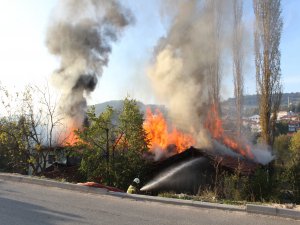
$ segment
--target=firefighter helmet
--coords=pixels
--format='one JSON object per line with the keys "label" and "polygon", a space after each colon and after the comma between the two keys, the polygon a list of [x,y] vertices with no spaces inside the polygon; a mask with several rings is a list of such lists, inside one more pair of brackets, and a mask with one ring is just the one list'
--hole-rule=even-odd
{"label": "firefighter helmet", "polygon": [[138,184],[140,183],[140,182],[139,178],[136,178],[132,181]]}

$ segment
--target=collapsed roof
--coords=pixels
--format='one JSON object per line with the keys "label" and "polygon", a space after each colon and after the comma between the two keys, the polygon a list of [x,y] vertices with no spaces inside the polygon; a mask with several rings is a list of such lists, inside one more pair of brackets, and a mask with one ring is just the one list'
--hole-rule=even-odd
{"label": "collapsed roof", "polygon": [[188,193],[197,194],[200,190],[204,190],[214,185],[215,178],[217,173],[219,174],[223,172],[233,173],[238,172],[240,175],[247,176],[254,174],[255,170],[262,165],[241,156],[240,157],[221,154],[216,151],[207,149],[198,149],[190,146],[190,148],[178,154],[176,154],[166,159],[155,162],[153,162],[151,173],[149,181],[142,189],[153,193],[165,191],[174,191],[178,193]]}

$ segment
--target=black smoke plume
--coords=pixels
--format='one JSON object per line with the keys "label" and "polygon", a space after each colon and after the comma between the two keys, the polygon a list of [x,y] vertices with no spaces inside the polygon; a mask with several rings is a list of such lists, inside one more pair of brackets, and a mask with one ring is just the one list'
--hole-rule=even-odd
{"label": "black smoke plume", "polygon": [[123,30],[134,21],[131,12],[123,7],[117,0],[66,0],[59,2],[54,11],[49,24],[46,42],[49,52],[58,57],[60,61],[60,68],[55,71],[52,76],[54,85],[60,90],[62,94],[60,104],[60,110],[64,113],[72,120],[74,126],[79,128],[85,120],[85,114],[87,106],[86,98],[96,87],[98,79],[102,76],[103,67],[107,65],[112,48],[112,43],[118,40]]}

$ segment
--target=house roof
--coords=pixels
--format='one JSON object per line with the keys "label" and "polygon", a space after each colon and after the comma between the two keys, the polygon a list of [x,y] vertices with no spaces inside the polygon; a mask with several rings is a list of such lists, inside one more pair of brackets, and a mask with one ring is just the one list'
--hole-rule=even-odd
{"label": "house roof", "polygon": [[199,149],[192,147],[178,154],[172,156],[167,159],[159,161],[154,163],[154,167],[160,170],[166,169],[167,167],[178,164],[182,162],[187,161],[194,158],[203,157],[209,160],[209,164],[213,167],[219,166],[223,169],[228,170],[233,172],[238,170],[242,175],[248,175],[253,174],[258,167],[261,166],[260,164],[245,158],[241,156],[240,158],[230,156],[226,155],[221,155],[217,153],[212,150],[206,149]]}

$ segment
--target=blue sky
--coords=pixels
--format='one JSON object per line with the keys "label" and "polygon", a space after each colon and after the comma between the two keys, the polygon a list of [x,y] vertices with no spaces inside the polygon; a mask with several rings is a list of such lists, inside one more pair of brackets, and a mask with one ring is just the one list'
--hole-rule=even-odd
{"label": "blue sky", "polygon": [[[0,24],[1,30],[0,53],[0,82],[10,88],[20,89],[27,83],[39,85],[46,82],[59,63],[58,59],[48,53],[45,43],[45,35],[51,12],[58,0],[10,0],[0,2]],[[132,10],[136,18],[135,24],[125,31],[120,41],[114,44],[109,64],[105,69],[102,77],[97,88],[90,98],[89,103],[97,103],[109,100],[120,99],[128,95],[148,103],[156,102],[155,98],[151,95],[152,91],[146,73],[147,66],[152,56],[152,52],[157,40],[165,34],[168,27],[166,21],[161,21],[160,14],[160,0],[137,1],[133,0],[122,0],[124,4]],[[282,77],[285,92],[300,92],[300,71],[299,64],[300,42],[299,38],[300,34],[300,1],[292,0],[283,0],[282,4],[284,23],[281,45],[282,61],[281,59]],[[252,54],[250,54],[247,65],[245,88],[245,94],[255,94],[255,73]],[[248,26],[252,26],[253,15],[251,1],[245,0],[245,21]],[[223,98],[232,96],[231,76],[227,75],[224,83]]]}

